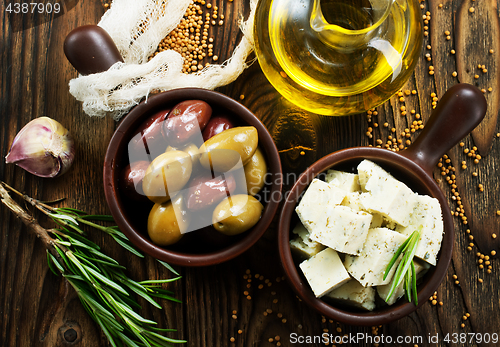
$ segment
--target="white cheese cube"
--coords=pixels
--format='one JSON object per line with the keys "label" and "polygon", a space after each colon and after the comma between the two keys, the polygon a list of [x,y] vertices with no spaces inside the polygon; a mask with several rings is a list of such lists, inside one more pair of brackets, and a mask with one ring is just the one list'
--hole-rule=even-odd
{"label": "white cheese cube", "polygon": [[310,235],[308,230],[300,223],[298,223],[292,232],[298,236],[293,239],[289,241],[291,251],[301,258],[307,259],[315,255],[324,249],[325,249],[325,246],[317,242],[310,239]]}
{"label": "white cheese cube", "polygon": [[299,204],[296,208],[296,212],[302,223],[310,233],[315,228],[319,226],[321,228],[327,220],[329,206],[339,205],[345,197],[346,192],[338,188],[331,186],[327,183],[318,179],[313,179],[313,180],[305,192]]}
{"label": "white cheese cube", "polygon": [[364,246],[360,255],[356,256],[346,255],[344,262],[345,267],[350,274],[364,286],[374,286],[386,284],[390,282],[398,263],[393,266],[385,281],[383,279],[386,268],[395,253],[399,247],[406,239],[404,235],[386,228],[375,228],[369,230]]}
{"label": "white cheese cube", "polygon": [[366,240],[372,216],[366,212],[358,211],[354,211],[350,208],[345,206],[327,206],[326,211],[326,219],[317,220],[310,232],[310,238],[315,241],[334,249],[339,252],[356,255],[360,253]]}
{"label": "white cheese cube", "polygon": [[299,266],[301,269],[316,297],[320,297],[351,279],[340,259],[336,251],[327,247],[326,249],[320,252],[307,260],[303,261]]}
{"label": "white cheese cube", "polygon": [[324,298],[330,298],[336,301],[340,302],[359,308],[366,310],[371,311],[375,308],[375,291],[374,287],[364,287],[356,280],[353,279],[348,282],[326,294]]}
{"label": "white cheese cube", "polygon": [[355,191],[357,192],[348,192],[341,204],[342,206],[346,206],[350,208],[355,211],[363,211],[364,207],[361,202],[360,196],[360,192]]}
{"label": "white cheese cube", "polygon": [[[377,286],[377,292],[380,297],[390,305],[394,304],[395,302],[405,294],[404,287],[404,279],[395,289],[393,293],[388,301],[386,299],[390,291],[390,289],[394,280],[394,276],[389,284]],[[417,280],[423,276],[427,271],[430,267],[430,265],[424,262],[420,262],[416,259],[414,259],[415,270],[417,278]]]}
{"label": "white cheese cube", "polygon": [[[361,202],[361,197],[360,199],[361,193],[359,192],[349,192],[346,196],[340,205],[349,207],[355,211],[364,211],[364,207]],[[371,212],[372,218],[370,225],[370,228],[377,228],[382,226],[383,221],[383,216],[375,212]]]}
{"label": "white cheese cube", "polygon": [[437,255],[440,249],[444,230],[441,207],[438,200],[429,196],[416,195],[416,204],[411,216],[408,227],[398,226],[397,225],[395,230],[408,237],[416,230],[422,226],[420,233],[421,234],[416,251],[415,256],[425,261],[434,266],[436,265]]}
{"label": "white cheese cube", "polygon": [[362,189],[367,192],[361,194],[361,201],[366,211],[379,213],[389,220],[404,226],[408,226],[410,220],[410,216],[416,203],[416,194],[403,183],[397,180],[379,166],[369,160],[364,160],[358,166],[358,172]]}
{"label": "white cheese cube", "polygon": [[348,192],[355,192],[360,190],[359,180],[358,175],[353,173],[345,172],[334,170],[328,170],[325,179],[326,182],[332,185]]}
{"label": "white cheese cube", "polygon": [[372,214],[372,220],[370,225],[370,229],[382,227],[384,220],[382,215],[378,213],[374,212]]}

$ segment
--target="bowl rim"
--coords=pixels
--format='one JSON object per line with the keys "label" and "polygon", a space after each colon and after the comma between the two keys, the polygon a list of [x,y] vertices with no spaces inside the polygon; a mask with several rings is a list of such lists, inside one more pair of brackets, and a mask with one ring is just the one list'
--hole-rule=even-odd
{"label": "bowl rim", "polygon": [[[389,323],[404,317],[414,311],[429,299],[437,289],[446,275],[451,261],[454,242],[454,224],[448,203],[442,191],[433,178],[416,163],[400,154],[385,149],[373,147],[352,147],[328,154],[311,165],[300,175],[287,196],[281,211],[278,229],[278,243],[280,260],[288,282],[299,297],[311,307],[325,316],[350,325],[367,326],[372,326]],[[309,285],[295,265],[293,257],[289,246],[291,221],[299,197],[313,179],[322,172],[346,162],[367,159],[377,161],[370,157],[381,155],[402,171],[407,171],[420,179],[419,184],[423,184],[433,194],[429,194],[438,199],[441,205],[444,228],[444,233],[438,260],[436,266],[430,269],[432,272],[426,274],[424,282],[419,285],[418,292],[418,306],[408,302],[400,303],[385,307],[381,310],[366,312],[352,312],[329,304],[315,297]]]}
{"label": "bowl rim", "polygon": [[103,176],[105,196],[109,209],[116,223],[120,229],[136,247],[155,258],[175,265],[186,266],[208,266],[218,264],[234,258],[245,252],[258,241],[270,225],[277,211],[281,199],[271,200],[265,205],[261,218],[254,227],[236,242],[219,250],[200,254],[190,254],[178,251],[170,250],[154,244],[148,238],[147,233],[136,232],[134,228],[123,212],[123,205],[118,197],[118,186],[115,178],[117,174],[115,158],[119,155],[120,150],[128,140],[129,128],[136,123],[141,123],[145,118],[149,114],[165,105],[173,105],[184,100],[203,100],[214,106],[218,106],[232,113],[244,122],[256,127],[258,132],[259,140],[259,146],[266,156],[271,179],[270,192],[281,197],[282,187],[282,172],[279,152],[269,132],[259,118],[243,105],[230,97],[218,92],[201,88],[179,88],[159,93],[145,100],[133,108],[118,125],[108,145],[104,161]]}

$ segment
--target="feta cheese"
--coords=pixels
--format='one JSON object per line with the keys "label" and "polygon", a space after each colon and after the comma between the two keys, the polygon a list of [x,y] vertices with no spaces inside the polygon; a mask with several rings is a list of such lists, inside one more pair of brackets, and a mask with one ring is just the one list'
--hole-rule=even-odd
{"label": "feta cheese", "polygon": [[375,291],[374,287],[363,287],[357,280],[351,279],[350,281],[335,289],[326,294],[324,298],[330,298],[336,301],[340,302],[359,308],[366,310],[371,311],[375,308]]}
{"label": "feta cheese", "polygon": [[336,251],[330,248],[325,249],[307,260],[303,261],[299,266],[301,269],[316,297],[320,297],[351,279],[340,259]]}
{"label": "feta cheese", "polygon": [[328,170],[326,175],[325,180],[329,184],[344,190],[348,192],[355,192],[360,190],[359,180],[358,175],[353,173],[345,172],[334,170]]}
{"label": "feta cheese", "polygon": [[385,269],[401,244],[406,240],[405,236],[392,230],[385,228],[375,228],[369,230],[366,240],[361,253],[359,256],[346,255],[344,263],[345,267],[350,274],[364,286],[374,286],[386,284],[390,282],[396,268],[397,262],[392,268],[385,281],[383,280]]}
{"label": "feta cheese", "polygon": [[395,230],[408,237],[416,230],[422,226],[420,233],[421,234],[416,251],[415,256],[435,266],[437,259],[437,255],[441,247],[442,238],[444,229],[442,217],[441,207],[438,200],[429,196],[423,195],[416,195],[416,205],[411,215],[408,227],[398,226],[397,225]]}
{"label": "feta cheese", "polygon": [[317,242],[310,239],[310,235],[308,230],[300,223],[298,223],[292,232],[298,236],[290,241],[290,245],[291,251],[301,258],[306,259],[311,257],[315,255],[324,249],[325,249],[325,246]]}
{"label": "feta cheese", "polygon": [[302,223],[310,233],[317,227],[322,227],[327,219],[328,215],[328,207],[331,206],[339,205],[346,196],[346,192],[336,187],[331,186],[327,183],[318,179],[313,179],[313,180],[305,192],[299,204],[296,208],[296,212]]}
{"label": "feta cheese", "polygon": [[383,223],[384,223],[384,219],[382,215],[378,213],[372,212],[372,220],[370,224],[370,229],[382,227]]}
{"label": "feta cheese", "polygon": [[358,166],[359,179],[362,190],[367,192],[361,194],[361,201],[366,211],[379,213],[390,221],[393,221],[402,226],[409,226],[410,216],[416,203],[416,194],[403,183],[397,180],[378,165],[368,160],[363,160]]}
{"label": "feta cheese", "polygon": [[[349,192],[346,196],[340,205],[349,207],[355,211],[364,211],[364,207],[361,202],[360,192]],[[375,212],[371,212],[372,218],[370,225],[370,228],[374,228],[381,227],[384,221],[383,216]]]}
{"label": "feta cheese", "polygon": [[[386,299],[390,291],[394,278],[392,278],[391,282],[385,285],[377,286],[377,292],[380,297],[390,305],[394,304],[395,302],[405,294],[404,287],[404,279],[395,289],[388,302]],[[429,263],[421,262],[415,259],[414,261],[415,269],[416,277],[417,275],[417,280],[421,278],[426,272],[430,267]]]}
{"label": "feta cheese", "polygon": [[361,202],[360,196],[360,192],[356,191],[357,192],[349,192],[345,197],[341,204],[342,206],[346,206],[350,208],[355,211],[364,211],[364,207]]}
{"label": "feta cheese", "polygon": [[360,253],[362,249],[367,236],[372,216],[366,212],[358,211],[354,211],[350,208],[345,206],[326,206],[326,219],[316,220],[314,226],[311,230],[310,234],[310,238],[315,241],[334,249],[339,252],[356,255]]}

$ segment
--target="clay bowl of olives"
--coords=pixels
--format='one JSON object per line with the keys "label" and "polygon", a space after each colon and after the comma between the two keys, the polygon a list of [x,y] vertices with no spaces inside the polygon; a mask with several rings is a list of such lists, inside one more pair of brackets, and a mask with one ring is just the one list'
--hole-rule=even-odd
{"label": "clay bowl of olives", "polygon": [[[281,211],[278,236],[280,259],[289,283],[302,301],[326,317],[351,325],[372,326],[389,323],[407,316],[428,300],[438,288],[446,274],[451,260],[454,241],[454,225],[447,199],[433,177],[433,172],[440,158],[480,123],[486,112],[486,99],[476,87],[465,84],[459,84],[450,88],[443,96],[417,139],[405,150],[398,152],[372,147],[356,147],[339,150],[321,158],[300,175],[288,194]],[[387,267],[399,246],[385,241],[398,239],[400,245],[407,237],[405,225],[388,226],[396,222],[385,223],[390,216],[390,209],[377,226],[372,227],[376,214],[385,212],[373,207],[374,200],[362,200],[376,196],[373,192],[378,192],[380,198],[374,203],[384,207],[387,202],[402,195],[396,182],[403,182],[411,192],[390,207],[397,209],[415,197],[414,192],[421,196],[408,209],[407,217],[411,219],[415,213],[414,226],[409,232],[425,229],[424,253],[415,252],[414,265],[420,264],[424,269],[419,277],[419,270],[415,268],[416,282],[405,287],[404,278],[392,301],[387,286],[391,286],[391,278],[385,283]],[[342,200],[338,208],[319,201],[310,212],[300,206],[314,182],[321,187],[330,187],[328,173],[352,178],[359,173],[355,195],[346,194],[347,200]],[[328,206],[330,218],[333,211],[340,211],[337,216],[325,221],[334,225],[345,225],[344,229],[332,229],[332,234],[343,241],[326,248],[322,243],[319,250],[311,251],[317,245],[312,242],[317,236],[314,227],[319,226],[323,235],[330,233],[320,219],[303,218],[321,209],[323,204]],[[350,233],[359,217],[369,213],[372,220],[362,226],[368,228],[366,240],[361,242],[358,254],[351,255],[352,251],[342,253],[339,249],[354,242],[359,234],[352,234],[347,240],[342,238],[342,233]],[[359,169],[368,160],[386,172],[368,188],[369,175]],[[329,267],[322,270],[320,276],[335,279],[323,284],[311,269],[317,270],[316,254],[320,260],[328,259]],[[423,204],[424,199],[434,200],[434,213],[430,218],[426,211],[428,206]],[[334,181],[335,187],[346,189],[352,187],[346,182]],[[361,207],[351,204],[356,196],[360,196]],[[297,249],[301,247],[300,251],[311,252],[306,256],[298,257]],[[407,287],[414,299],[410,303],[406,296]],[[305,244],[297,246],[298,234]],[[302,235],[297,228],[303,225],[305,230]],[[350,224],[342,224],[341,217]],[[370,239],[371,235],[384,236]],[[430,262],[428,254],[434,254]],[[384,187],[383,181],[391,182]],[[311,226],[310,221],[316,222],[315,226]]]}
{"label": "clay bowl of olives", "polygon": [[119,227],[136,247],[155,258],[172,264],[184,266],[206,266],[225,262],[243,253],[256,243],[269,226],[277,210],[281,194],[281,165],[278,151],[270,134],[258,118],[242,104],[220,93],[198,88],[183,88],[160,93],[139,104],[120,122],[108,146],[103,170],[106,199],[112,215]]}

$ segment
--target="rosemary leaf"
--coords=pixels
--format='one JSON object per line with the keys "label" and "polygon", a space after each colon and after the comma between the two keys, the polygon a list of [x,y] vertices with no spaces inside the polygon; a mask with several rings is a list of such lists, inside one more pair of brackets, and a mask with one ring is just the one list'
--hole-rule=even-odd
{"label": "rosemary leaf", "polygon": [[49,267],[57,276],[58,274],[55,270],[51,265],[55,265],[60,272],[64,272],[64,268],[59,263],[55,257],[47,250],[48,260]]}
{"label": "rosemary leaf", "polygon": [[167,263],[163,261],[159,260],[157,260],[157,261],[170,271],[176,275],[179,276],[181,275],[175,270]]}
{"label": "rosemary leaf", "polygon": [[117,334],[120,339],[128,345],[126,346],[133,347],[141,347],[132,340],[124,334],[120,332]]}
{"label": "rosemary leaf", "polygon": [[83,215],[79,217],[87,220],[99,221],[112,222],[114,222],[114,220],[112,216],[106,215]]}
{"label": "rosemary leaf", "polygon": [[93,283],[94,282],[91,278],[90,276],[80,262],[74,255],[73,252],[69,251],[68,251],[64,254],[66,254],[69,260],[71,260],[71,264],[73,264],[90,283]]}
{"label": "rosemary leaf", "polygon": [[116,242],[125,249],[135,255],[141,258],[144,258],[144,255],[138,251],[132,246],[129,243],[125,242],[119,238],[114,235],[111,235]]}
{"label": "rosemary leaf", "polygon": [[137,282],[140,284],[154,284],[167,283],[175,281],[181,278],[181,276],[180,276],[173,278],[169,279],[159,280],[148,280]]}
{"label": "rosemary leaf", "polygon": [[102,265],[112,267],[121,269],[125,270],[127,268],[123,266],[116,262],[111,262],[93,257],[89,257],[88,255],[79,253],[79,258],[84,258],[91,261],[95,263],[98,263]]}
{"label": "rosemary leaf", "polygon": [[184,343],[188,341],[172,339],[156,333],[152,332],[148,332],[148,335],[154,336],[160,340],[160,342],[163,341],[171,343]]}
{"label": "rosemary leaf", "polygon": [[48,215],[54,219],[68,221],[73,223],[77,225],[78,225],[78,222],[72,217],[68,215],[64,214],[54,213],[55,214],[50,214]]}
{"label": "rosemary leaf", "polygon": [[87,259],[84,257],[83,257],[81,253],[77,252],[75,252],[74,255],[82,261],[88,266],[89,266],[95,270],[95,271],[99,271],[99,268]]}
{"label": "rosemary leaf", "polygon": [[67,207],[61,207],[59,208],[55,208],[54,210],[58,212],[73,214],[81,215],[85,215],[86,213],[83,211],[78,209]]}
{"label": "rosemary leaf", "polygon": [[97,315],[94,315],[93,317],[94,319],[99,325],[113,347],[118,347],[115,342],[109,330],[108,329],[107,325],[105,325]]}
{"label": "rosemary leaf", "polygon": [[154,294],[149,294],[155,297],[171,301],[179,303],[182,303],[182,301],[176,298],[169,295],[165,295],[153,293]]}
{"label": "rosemary leaf", "polygon": [[125,282],[124,285],[125,285],[132,291],[146,300],[152,305],[159,309],[161,309],[161,306],[148,295],[147,292],[135,286],[131,285],[127,282]]}
{"label": "rosemary leaf", "polygon": [[128,293],[120,286],[106,277],[101,274],[93,269],[89,267],[86,267],[86,270],[93,276],[101,281],[105,284],[115,289],[121,293],[128,296]]}
{"label": "rosemary leaf", "polygon": [[[101,252],[99,246],[88,239],[84,227],[92,228],[108,234],[127,250],[138,256],[143,257],[132,245],[125,235],[115,226],[103,226],[92,221],[112,222],[112,218],[104,215],[90,215],[80,210],[66,207],[56,208],[24,195],[0,181],[0,192],[3,199],[8,198],[10,210],[23,219],[24,223],[42,239],[47,250],[47,260],[50,270],[56,274],[61,274],[74,289],[87,313],[100,327],[112,346],[121,347],[167,346],[173,343],[182,343],[186,341],[173,339],[159,334],[177,331],[173,329],[161,329],[156,327],[156,322],[145,318],[134,311],[133,307],[141,307],[135,299],[137,295],[155,307],[162,308],[154,299],[158,298],[181,302],[172,296],[172,292],[162,288],[162,284],[168,283],[180,278],[179,274],[168,264],[161,261],[159,262],[178,277],[167,279],[137,282],[129,278],[124,272],[125,268],[112,258]],[[31,219],[29,214],[12,199],[3,187],[15,193],[54,221],[61,228],[55,229],[45,229]]]}
{"label": "rosemary leaf", "polygon": [[118,302],[115,303],[130,317],[140,322],[156,325],[157,323],[151,320],[146,319],[142,317],[138,314],[133,311],[132,308],[125,304]]}

